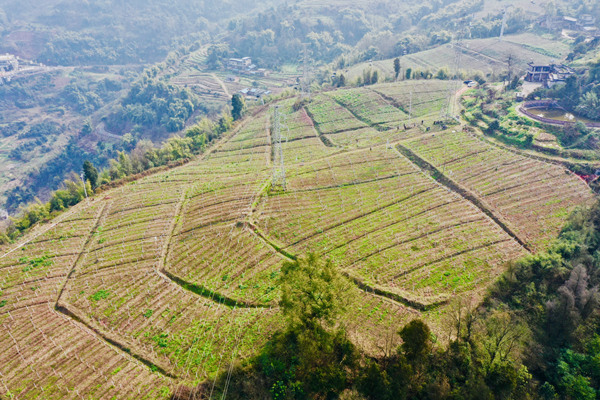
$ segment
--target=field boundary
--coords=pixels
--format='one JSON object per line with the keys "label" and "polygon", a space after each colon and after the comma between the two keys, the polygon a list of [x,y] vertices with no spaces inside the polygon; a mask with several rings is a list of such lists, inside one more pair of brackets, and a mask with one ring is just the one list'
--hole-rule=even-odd
{"label": "field boundary", "polygon": [[55,306],[55,310],[75,321],[84,325],[105,342],[109,345],[118,349],[149,367],[152,370],[157,372],[166,377],[178,380],[178,376],[171,372],[163,365],[158,364],[158,361],[152,361],[148,356],[144,355],[145,351],[137,348],[134,344],[124,342],[123,337],[117,337],[99,327],[90,319],[85,316],[85,314],[75,307],[59,300]]}
{"label": "field boundary", "polygon": [[107,214],[113,202],[107,201],[98,212],[94,225],[89,232],[87,239],[83,245],[82,249],[67,275],[54,305],[54,309],[58,312],[75,321],[82,324],[90,330],[107,344],[120,350],[147,366],[152,370],[157,372],[166,377],[176,379],[179,378],[166,367],[158,362],[150,360],[152,358],[145,355],[145,351],[138,348],[134,344],[126,342],[123,338],[118,337],[103,329],[76,307],[62,300],[62,297],[71,277],[84,259],[91,241],[102,220]]}
{"label": "field boundary", "polygon": [[[409,296],[405,296],[374,286],[367,284],[359,278],[347,272],[342,270],[341,273],[356,285],[359,289],[368,294],[379,296],[389,301],[392,301],[400,305],[408,307],[414,311],[426,311],[431,310],[448,303],[449,299],[445,298],[429,303],[420,302],[409,298]],[[257,226],[248,221],[247,226],[265,243],[286,259],[296,261],[298,257],[290,253],[267,237]]]}
{"label": "field boundary", "polygon": [[401,111],[405,114],[408,115],[409,113],[402,107],[400,103],[399,103],[393,98],[379,91],[374,89],[368,88],[368,90],[378,95],[389,104]]}
{"label": "field boundary", "polygon": [[327,137],[323,134],[315,120],[313,114],[309,111],[307,107],[302,108],[308,117],[310,118],[312,127],[317,136],[326,147],[335,148],[341,148],[343,147],[334,143]]}
{"label": "field boundary", "polygon": [[329,98],[336,102],[339,105],[345,109],[356,119],[360,121],[370,127],[380,132],[385,132],[391,130],[389,129],[381,126],[377,124],[372,124],[367,121],[363,118],[358,115],[348,107],[340,101],[334,97],[330,96],[329,97]]}
{"label": "field boundary", "polygon": [[518,236],[512,229],[507,222],[503,221],[502,217],[498,215],[479,198],[470,192],[470,191],[446,176],[441,171],[424,159],[419,156],[408,148],[400,144],[396,144],[396,148],[400,154],[407,158],[423,171],[428,173],[438,182],[459,195],[474,205],[491,219],[522,247],[531,254],[532,250],[527,243]]}
{"label": "field boundary", "polygon": [[87,253],[87,249],[93,237],[99,226],[102,219],[106,214],[113,202],[106,201],[103,205],[96,216],[94,224],[89,232],[86,240],[83,244],[79,253],[76,259],[68,273],[66,274],[65,281],[60,291],[55,303],[56,305],[60,301],[66,287],[67,287],[69,279],[71,278],[78,266],[82,261]]}
{"label": "field boundary", "polygon": [[449,303],[450,299],[442,297],[439,300],[428,303],[420,302],[401,295],[374,285],[369,285],[359,278],[346,271],[342,271],[342,274],[356,284],[357,287],[366,293],[378,295],[401,304],[410,308],[421,311],[429,311]]}

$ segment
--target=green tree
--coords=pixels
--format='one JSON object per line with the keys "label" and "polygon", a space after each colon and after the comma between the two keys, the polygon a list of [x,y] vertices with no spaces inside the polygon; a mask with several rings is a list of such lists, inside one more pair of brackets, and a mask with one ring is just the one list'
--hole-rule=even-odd
{"label": "green tree", "polygon": [[371,84],[375,84],[377,83],[379,79],[379,75],[377,70],[374,70],[371,77]]}
{"label": "green tree", "polygon": [[343,309],[346,301],[345,294],[347,283],[330,260],[324,260],[313,254],[309,254],[307,257],[284,263],[281,271],[282,275],[280,279],[282,295],[279,305],[291,326],[299,326],[305,329],[323,328],[332,324]]}
{"label": "green tree", "polygon": [[92,131],[92,127],[91,120],[87,119],[86,119],[81,130],[81,134],[82,136],[86,136],[90,134]]}
{"label": "green tree", "polygon": [[450,75],[450,73],[447,67],[441,67],[437,72],[435,76],[435,78],[441,80],[445,80],[449,79]]}
{"label": "green tree", "polygon": [[232,98],[232,116],[234,121],[240,120],[242,118],[245,106],[244,98],[239,94],[234,94]]}
{"label": "green tree", "polygon": [[431,353],[432,348],[431,337],[431,333],[429,327],[422,320],[416,319],[408,323],[405,327],[400,330],[399,334],[403,341],[401,348],[407,359],[412,362],[422,361],[427,355]]}
{"label": "green tree", "polygon": [[405,74],[406,80],[411,79],[412,75],[412,68],[407,68]]}
{"label": "green tree", "polygon": [[401,69],[400,59],[399,58],[395,58],[394,61],[394,65],[395,79],[397,80],[400,73]]}
{"label": "green tree", "polygon": [[98,184],[98,171],[94,166],[89,160],[85,160],[83,164],[84,178],[85,180],[90,182],[91,187],[95,190],[97,188]]}
{"label": "green tree", "polygon": [[362,81],[365,86],[371,84],[371,76],[372,72],[369,68],[368,70],[363,70],[363,76]]}
{"label": "green tree", "polygon": [[590,91],[583,95],[579,104],[576,108],[576,111],[580,114],[591,119],[595,119],[596,120],[600,119],[600,100],[597,95],[594,91]]}

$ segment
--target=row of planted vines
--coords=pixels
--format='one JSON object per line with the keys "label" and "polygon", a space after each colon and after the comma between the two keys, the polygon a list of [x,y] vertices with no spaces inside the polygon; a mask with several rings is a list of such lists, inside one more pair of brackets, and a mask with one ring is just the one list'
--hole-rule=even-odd
{"label": "row of planted vines", "polygon": [[445,310],[445,301],[459,293],[479,293],[502,272],[504,262],[527,253],[516,237],[533,249],[541,248],[554,236],[571,209],[592,197],[584,183],[558,166],[501,150],[463,132],[427,130],[444,99],[448,83],[432,81],[380,85],[316,95],[310,102],[280,101],[282,144],[287,182],[285,191],[271,187],[274,155],[272,117],[268,111],[248,119],[202,156],[188,164],[118,187],[77,205],[49,223],[35,228],[19,244],[0,248],[0,326],[5,335],[0,336],[0,396],[24,399],[168,398],[179,384],[193,385],[214,377],[217,371],[229,368],[238,359],[254,356],[283,321],[278,309],[280,268],[284,259],[312,251],[328,257],[348,278],[351,296],[341,320],[353,341],[373,355],[390,344],[385,339],[407,321],[419,315],[437,322]]}

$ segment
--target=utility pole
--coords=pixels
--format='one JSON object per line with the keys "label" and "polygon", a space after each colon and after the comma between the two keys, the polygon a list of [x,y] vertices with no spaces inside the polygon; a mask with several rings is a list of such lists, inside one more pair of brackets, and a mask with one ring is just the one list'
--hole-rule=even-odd
{"label": "utility pole", "polygon": [[301,85],[301,98],[303,99],[308,98],[310,101],[310,62],[308,48],[308,43],[303,43],[303,73]]}
{"label": "utility pole", "polygon": [[88,197],[86,186],[86,182],[84,177],[84,173],[82,172],[80,176],[82,181],[84,190],[85,198],[89,198]]}
{"label": "utility pole", "polygon": [[278,187],[285,191],[286,189],[286,174],[282,146],[282,135],[281,137],[282,119],[283,116],[280,111],[280,106],[273,106],[273,120],[271,140],[272,140],[273,162],[272,188]]}
{"label": "utility pole", "polygon": [[414,88],[411,88],[409,104],[409,123],[413,122],[412,121],[412,111],[413,93]]}
{"label": "utility pole", "polygon": [[507,58],[508,74],[508,82],[510,83],[512,80],[512,72],[514,57],[512,53],[510,53]]}

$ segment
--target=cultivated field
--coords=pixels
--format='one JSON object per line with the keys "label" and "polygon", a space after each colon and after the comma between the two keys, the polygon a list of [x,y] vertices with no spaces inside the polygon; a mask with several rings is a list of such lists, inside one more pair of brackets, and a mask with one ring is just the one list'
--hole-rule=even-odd
{"label": "cultivated field", "polygon": [[[569,52],[569,45],[560,41],[552,40],[530,33],[515,35],[508,35],[501,41],[496,38],[463,40],[459,46],[461,64],[459,69],[468,75],[479,70],[485,74],[491,73],[498,74],[504,73],[508,70],[507,61],[509,56],[513,57],[513,70],[523,74],[526,70],[527,64],[532,61],[543,64],[563,60]],[[438,69],[446,67],[453,73],[455,54],[453,44],[446,44],[436,48],[406,55],[401,57],[402,75],[408,67],[415,71],[428,71],[435,74]],[[380,81],[383,77],[394,78],[393,58],[358,64],[337,73],[344,73],[347,80],[354,81],[366,70],[378,70],[380,75]]]}
{"label": "cultivated field", "polygon": [[421,81],[379,85],[320,94],[294,112],[292,99],[280,103],[283,118],[282,142],[287,178],[286,191],[269,189],[273,170],[272,117],[268,112],[246,120],[209,152],[186,165],[132,182],[94,197],[28,234],[19,244],[0,248],[0,393],[1,398],[37,399],[143,399],[167,398],[180,384],[194,385],[231,366],[234,360],[254,356],[282,322],[277,305],[280,293],[277,283],[283,259],[311,251],[330,257],[351,283],[351,302],[341,320],[355,343],[374,355],[385,346],[387,334],[418,315],[435,324],[442,319],[449,301],[459,294],[478,295],[503,272],[505,262],[545,247],[557,233],[570,211],[593,198],[585,183],[561,167],[497,148],[455,127],[444,131],[434,123],[445,100],[449,82]]}

